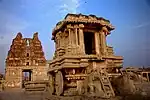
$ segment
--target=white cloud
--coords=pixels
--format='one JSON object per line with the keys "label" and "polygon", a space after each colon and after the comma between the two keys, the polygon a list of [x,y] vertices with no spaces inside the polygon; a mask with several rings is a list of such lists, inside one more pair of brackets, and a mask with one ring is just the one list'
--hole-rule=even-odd
{"label": "white cloud", "polygon": [[80,0],[61,0],[61,6],[60,4],[59,9],[60,13],[64,14],[69,13],[75,13],[75,14],[79,12]]}
{"label": "white cloud", "polygon": [[144,23],[134,26],[134,28],[139,28],[144,27],[148,25],[150,25],[150,22],[145,22],[147,23]]}

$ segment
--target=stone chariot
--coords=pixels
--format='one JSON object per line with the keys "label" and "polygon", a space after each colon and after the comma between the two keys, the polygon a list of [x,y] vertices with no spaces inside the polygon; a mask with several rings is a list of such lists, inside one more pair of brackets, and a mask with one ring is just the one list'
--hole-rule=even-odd
{"label": "stone chariot", "polygon": [[[123,58],[120,56],[115,56],[113,51],[113,47],[107,46],[106,40],[106,36],[110,34],[110,31],[114,29],[114,27],[110,24],[109,20],[107,20],[101,17],[97,17],[94,15],[88,15],[90,16],[79,14],[68,14],[63,21],[61,21],[57,24],[52,33],[52,40],[54,40],[55,44],[55,53],[53,58],[54,59],[49,62],[49,66],[48,73],[49,77],[48,90],[50,94],[54,94],[59,96],[62,95],[74,95],[78,94],[80,95],[85,93],[86,92],[82,92],[82,89],[87,82],[89,82],[90,81],[85,82],[89,75],[91,75],[94,71],[98,72],[99,71],[96,69],[103,70],[107,73],[101,74],[99,77],[99,82],[98,86],[100,83],[105,94],[109,95],[114,96],[114,93],[109,79],[112,75],[116,75],[118,74],[118,70],[122,67]],[[91,81],[96,82],[96,78]],[[95,75],[97,74],[93,74],[93,76]],[[87,89],[88,91],[88,86]]]}

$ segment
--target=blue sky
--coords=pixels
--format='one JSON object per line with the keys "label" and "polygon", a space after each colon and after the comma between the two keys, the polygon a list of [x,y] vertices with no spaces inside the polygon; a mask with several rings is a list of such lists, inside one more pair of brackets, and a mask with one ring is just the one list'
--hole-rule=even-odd
{"label": "blue sky", "polygon": [[111,21],[111,22],[116,28],[112,33],[107,39],[109,45],[114,47],[115,54],[124,56],[124,66],[150,66],[150,61],[149,63],[150,55],[150,39],[149,41],[150,34],[149,30],[150,24],[150,0],[0,0],[0,50],[1,54],[0,59],[0,72],[4,72],[4,65],[5,59],[13,38],[16,36],[17,32],[21,32],[24,37],[32,37],[34,32],[39,32],[39,37],[42,43],[46,58],[51,59],[53,55],[54,51],[54,43],[51,39],[52,28],[53,29],[57,22],[63,19],[67,13],[74,13],[93,14],[100,17],[100,16],[105,18]]}

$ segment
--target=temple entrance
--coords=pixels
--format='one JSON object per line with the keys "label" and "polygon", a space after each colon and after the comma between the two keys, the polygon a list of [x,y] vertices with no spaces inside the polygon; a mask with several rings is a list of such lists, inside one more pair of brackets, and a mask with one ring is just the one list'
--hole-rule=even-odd
{"label": "temple entrance", "polygon": [[92,54],[96,54],[95,45],[95,40],[94,33],[90,32],[84,32],[84,39],[85,49],[85,53],[89,55]]}
{"label": "temple entrance", "polygon": [[23,70],[22,73],[22,88],[24,88],[24,83],[32,80],[32,70],[28,69],[29,70]]}

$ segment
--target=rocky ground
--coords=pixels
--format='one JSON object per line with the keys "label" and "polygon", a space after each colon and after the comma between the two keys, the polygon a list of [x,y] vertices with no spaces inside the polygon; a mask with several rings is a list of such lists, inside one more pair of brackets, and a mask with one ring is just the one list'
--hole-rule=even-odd
{"label": "rocky ground", "polygon": [[45,92],[31,93],[27,93],[20,91],[12,92],[8,91],[10,92],[0,92],[0,100],[150,100],[150,97],[145,98],[147,97],[136,96],[138,95],[135,96],[131,95],[133,96],[128,96],[120,97],[118,96],[114,98],[108,99],[104,99],[96,97],[81,96],[65,97],[52,96],[48,95],[49,94]]}

